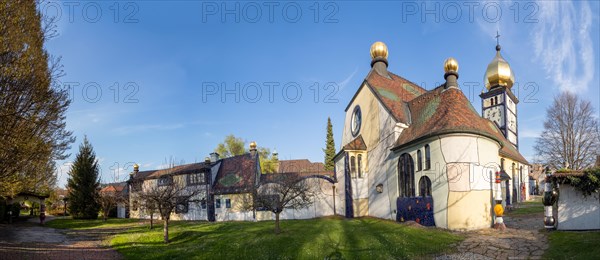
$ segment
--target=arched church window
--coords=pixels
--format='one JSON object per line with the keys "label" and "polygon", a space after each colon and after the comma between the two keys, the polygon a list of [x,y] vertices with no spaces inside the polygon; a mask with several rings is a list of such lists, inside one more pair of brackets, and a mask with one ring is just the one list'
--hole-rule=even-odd
{"label": "arched church window", "polygon": [[426,176],[422,176],[419,181],[419,187],[420,191],[419,196],[425,197],[426,196],[431,196],[431,180]]}
{"label": "arched church window", "polygon": [[356,178],[356,160],[355,156],[351,156],[350,161],[350,168],[351,176],[352,178]]}
{"label": "arched church window", "polygon": [[358,178],[363,178],[362,163],[362,154],[360,154],[356,157],[358,158],[357,162],[358,164],[357,163]]}
{"label": "arched church window", "polygon": [[425,169],[427,170],[431,169],[431,159],[430,150],[430,146],[427,144],[424,149],[425,151]]}
{"label": "arched church window", "polygon": [[421,171],[422,169],[422,154],[420,149],[418,150],[417,151],[417,171]]}
{"label": "arched church window", "polygon": [[399,179],[398,177],[399,185],[399,197],[414,197],[415,193],[414,182],[414,163],[412,158],[409,154],[405,153],[400,156],[400,159],[398,165],[398,169]]}
{"label": "arched church window", "polygon": [[498,104],[498,98],[496,95],[494,98],[494,103],[497,104]]}

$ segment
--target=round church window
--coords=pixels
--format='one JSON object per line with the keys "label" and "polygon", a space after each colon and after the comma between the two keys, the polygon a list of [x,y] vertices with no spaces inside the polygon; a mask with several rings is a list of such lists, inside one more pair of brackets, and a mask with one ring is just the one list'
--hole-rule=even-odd
{"label": "round church window", "polygon": [[362,118],[361,117],[361,111],[359,106],[356,106],[353,112],[353,114],[351,120],[351,130],[352,134],[354,137],[357,136],[360,130]]}

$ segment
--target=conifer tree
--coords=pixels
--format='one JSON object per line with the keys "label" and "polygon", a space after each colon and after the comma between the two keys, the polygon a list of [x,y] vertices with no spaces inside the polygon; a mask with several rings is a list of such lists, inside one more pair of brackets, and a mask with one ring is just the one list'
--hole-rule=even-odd
{"label": "conifer tree", "polygon": [[79,148],[79,151],[69,173],[68,185],[69,191],[69,210],[74,219],[97,219],[100,207],[98,203],[99,191],[99,169],[93,148],[86,136],[83,141]]}
{"label": "conifer tree", "polygon": [[326,144],[326,148],[322,150],[325,152],[324,165],[325,163],[325,170],[329,171],[334,170],[334,163],[333,159],[334,159],[336,153],[335,144],[333,136],[332,126],[330,118],[328,116],[327,125]]}

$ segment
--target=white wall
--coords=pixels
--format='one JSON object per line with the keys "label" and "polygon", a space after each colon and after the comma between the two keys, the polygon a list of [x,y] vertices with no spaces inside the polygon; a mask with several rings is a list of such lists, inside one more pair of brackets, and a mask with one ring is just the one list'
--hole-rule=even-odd
{"label": "white wall", "polygon": [[599,192],[585,198],[582,193],[569,185],[563,184],[560,188],[558,203],[558,207],[557,230],[583,230],[600,229],[600,205]]}

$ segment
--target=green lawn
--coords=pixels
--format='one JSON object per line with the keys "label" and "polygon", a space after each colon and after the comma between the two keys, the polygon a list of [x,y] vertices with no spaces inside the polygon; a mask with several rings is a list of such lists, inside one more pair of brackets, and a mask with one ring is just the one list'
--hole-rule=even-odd
{"label": "green lawn", "polygon": [[[364,218],[348,220],[340,218],[323,218],[310,220],[294,220],[282,221],[283,233],[278,235],[273,234],[274,223],[270,221],[258,222],[220,222],[216,223],[198,222],[173,222],[169,229],[171,242],[167,245],[162,242],[162,225],[158,225],[154,230],[149,230],[147,225],[132,224],[130,220],[110,220],[107,225],[129,227],[126,231],[111,238],[109,244],[129,259],[323,259],[327,258],[332,259],[403,259],[426,255],[454,252],[450,245],[464,239],[460,235],[439,229],[405,225],[396,222],[371,218]],[[94,221],[90,223],[72,220],[59,220],[57,224],[50,222],[50,226],[69,228],[101,228],[106,226],[100,221]]]}
{"label": "green lawn", "polygon": [[108,219],[105,223],[102,219],[90,220],[84,220],[78,219],[76,220],[68,218],[64,218],[62,219],[56,219],[46,223],[46,226],[54,228],[65,229],[73,229],[80,230],[84,229],[105,228],[110,228],[121,227],[125,228],[134,225],[131,223],[137,223],[141,221],[134,219]]}
{"label": "green lawn", "polygon": [[544,206],[541,201],[542,200],[535,200],[531,201],[527,201],[520,203],[520,205],[515,209],[507,213],[508,216],[519,216],[533,214],[543,213],[544,211]]}
{"label": "green lawn", "polygon": [[549,239],[550,245],[544,256],[545,259],[597,259],[600,255],[600,231],[590,232],[579,232],[553,231],[549,235]]}

